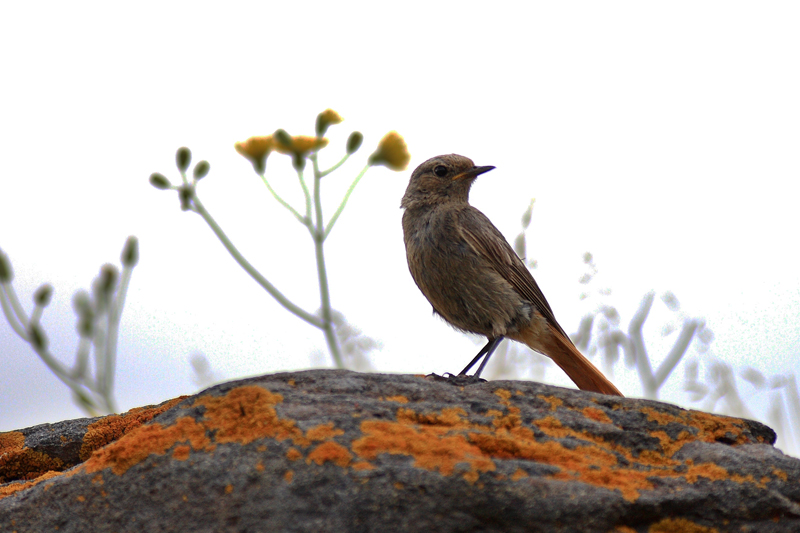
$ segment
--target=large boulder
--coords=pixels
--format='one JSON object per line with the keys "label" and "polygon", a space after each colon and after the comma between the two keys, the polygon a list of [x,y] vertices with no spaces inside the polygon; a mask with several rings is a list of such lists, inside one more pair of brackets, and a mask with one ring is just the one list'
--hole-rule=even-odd
{"label": "large boulder", "polygon": [[475,383],[404,375],[361,374],[347,371],[319,370],[263,376],[220,385],[196,395],[104,418],[76,420],[0,434],[0,532],[117,532],[404,531],[725,532],[800,532],[800,461],[773,448],[775,433],[761,423],[682,409],[665,403],[600,395],[529,382],[505,381]]}

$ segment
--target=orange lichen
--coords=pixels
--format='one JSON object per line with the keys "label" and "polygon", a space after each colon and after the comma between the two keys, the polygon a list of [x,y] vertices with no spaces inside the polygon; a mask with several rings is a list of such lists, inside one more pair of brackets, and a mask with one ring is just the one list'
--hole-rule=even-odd
{"label": "orange lichen", "polygon": [[255,468],[257,471],[262,472],[265,470],[265,466],[264,466],[263,462],[259,461],[260,462],[256,463]]}
{"label": "orange lichen", "polygon": [[511,392],[505,389],[496,389],[493,393],[497,396],[502,400],[507,401],[509,400],[511,396]]}
{"label": "orange lichen", "polygon": [[229,494],[233,492],[234,488],[232,485],[233,484],[229,484],[227,485],[226,485],[224,490],[226,494]]}
{"label": "orange lichen", "polygon": [[233,389],[223,396],[204,395],[200,397],[194,402],[194,406],[201,405],[206,408],[203,425],[207,428],[215,431],[214,440],[219,443],[234,442],[246,444],[262,438],[273,438],[279,440],[290,438],[297,444],[307,445],[307,441],[293,420],[283,419],[278,416],[274,406],[283,401],[283,397],[258,386],[243,386]]}
{"label": "orange lichen", "polygon": [[550,411],[556,411],[558,407],[564,404],[561,399],[554,396],[537,395],[538,398],[543,400],[549,404],[550,404]]}
{"label": "orange lichen", "polygon": [[700,525],[683,518],[666,518],[656,523],[652,524],[648,529],[648,533],[719,533],[718,529]]}
{"label": "orange lichen", "polygon": [[61,471],[65,469],[65,463],[60,459],[26,447],[23,433],[16,431],[0,433],[0,483],[17,480],[27,480],[34,479],[49,471]]}
{"label": "orange lichen", "polygon": [[400,395],[396,395],[394,396],[390,396],[383,398],[386,401],[396,402],[398,403],[407,404],[409,401],[407,397],[405,396]]}
{"label": "orange lichen", "polygon": [[302,457],[302,456],[301,452],[297,450],[298,449],[292,447],[286,452],[286,456],[290,461],[294,461]]}
{"label": "orange lichen", "polygon": [[80,459],[84,461],[90,457],[92,452],[118,439],[134,429],[151,420],[156,416],[166,411],[187,397],[182,395],[157,407],[141,408],[135,408],[121,415],[111,415],[104,417],[88,426],[83,441],[79,455]]}
{"label": "orange lichen", "polygon": [[0,487],[0,500],[15,493],[27,489],[47,480],[62,475],[62,472],[50,471],[39,476],[34,480],[23,483],[10,483]]}
{"label": "orange lichen", "polygon": [[786,482],[788,478],[787,474],[784,470],[780,470],[780,469],[775,468],[772,470],[772,474],[783,481]]}
{"label": "orange lichen", "polygon": [[440,426],[453,428],[457,427],[466,428],[470,427],[469,422],[465,419],[466,413],[462,408],[445,408],[439,413],[434,412],[422,414],[407,408],[399,408],[396,415],[398,423]]}
{"label": "orange lichen", "polygon": [[329,441],[318,446],[310,452],[306,460],[309,465],[312,461],[321,466],[326,462],[332,462],[341,467],[347,467],[352,460],[353,456],[345,447],[335,442]]}
{"label": "orange lichen", "polygon": [[643,407],[640,412],[647,415],[649,421],[656,422],[661,425],[676,423],[693,427],[699,431],[696,435],[686,435],[686,437],[694,441],[714,442],[720,439],[732,440],[737,444],[743,444],[749,442],[744,433],[744,424],[742,420],[696,411],[682,411],[677,415],[660,412],[650,407]]}
{"label": "orange lichen", "polygon": [[352,464],[352,469],[356,471],[360,471],[371,470],[375,469],[374,465],[366,461],[358,461]]}
{"label": "orange lichen", "polygon": [[0,433],[0,457],[6,453],[24,449],[25,438],[22,432],[15,431]]}
{"label": "orange lichen", "polygon": [[593,407],[586,407],[581,411],[584,416],[589,419],[595,420],[599,422],[606,423],[612,423],[612,420],[600,409]]}
{"label": "orange lichen", "polygon": [[330,422],[311,428],[306,431],[306,438],[310,441],[323,441],[332,439],[334,437],[345,434],[343,430],[334,428],[333,422]]}
{"label": "orange lichen", "polygon": [[174,448],[172,456],[175,460],[183,461],[187,460],[190,454],[191,447],[187,445],[179,445]]}
{"label": "orange lichen", "polygon": [[206,428],[199,424],[193,419],[189,417],[183,417],[178,419],[174,425],[165,427],[158,423],[140,427],[130,434],[130,438],[120,439],[95,452],[83,465],[88,473],[95,472],[110,467],[114,473],[120,475],[152,454],[162,455],[177,442],[188,442],[193,449],[203,449],[210,450],[214,448],[206,434]]}
{"label": "orange lichen", "polygon": [[495,470],[495,463],[485,456],[478,447],[468,441],[462,434],[448,435],[451,425],[418,425],[408,421],[396,422],[369,420],[361,423],[361,430],[364,436],[352,442],[351,448],[359,456],[368,460],[374,459],[381,453],[408,455],[414,458],[414,466],[428,470],[437,471],[444,475],[450,476],[458,463],[466,463],[470,469],[480,472]]}
{"label": "orange lichen", "polygon": [[529,476],[525,471],[519,468],[511,475],[512,482],[513,481],[518,481],[518,480]]}
{"label": "orange lichen", "polygon": [[284,474],[284,479],[287,483],[291,483],[291,480],[292,482],[294,476],[294,472],[291,470],[287,470]]}

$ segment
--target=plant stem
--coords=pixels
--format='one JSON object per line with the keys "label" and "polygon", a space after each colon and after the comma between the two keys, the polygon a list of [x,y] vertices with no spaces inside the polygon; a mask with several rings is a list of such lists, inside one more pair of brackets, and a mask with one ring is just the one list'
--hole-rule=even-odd
{"label": "plant stem", "polygon": [[314,187],[315,225],[313,235],[319,282],[323,328],[327,344],[337,368],[344,368],[343,362],[333,325],[327,276],[326,271],[323,246],[325,235],[321,202],[321,177],[314,158]]}
{"label": "plant stem", "polygon": [[[304,179],[302,170],[297,170],[298,177],[305,197],[306,203],[306,216],[307,226],[311,227],[310,218],[311,220],[311,196],[307,186]],[[315,167],[315,177],[316,175],[316,165]]]}
{"label": "plant stem", "polygon": [[327,238],[335,223],[338,219],[355,187],[370,167],[368,163],[350,185],[342,201],[331,219],[328,223],[323,236],[323,240]]}
{"label": "plant stem", "polygon": [[629,336],[632,342],[635,355],[635,362],[643,388],[644,397],[650,399],[657,399],[658,389],[656,385],[648,355],[645,348],[642,330],[643,326],[652,306],[654,297],[654,293],[651,291],[645,295],[639,307],[629,325]]}
{"label": "plant stem", "polygon": [[287,298],[248,262],[233,244],[200,201],[195,191],[192,202],[193,210],[199,214],[205,221],[216,235],[226,249],[238,264],[281,305],[299,318],[316,327],[321,329],[325,329],[325,324],[320,318],[307,312],[292,302]]}
{"label": "plant stem", "polygon": [[[333,172],[346,162],[350,156],[350,154],[346,154],[340,161],[330,168],[324,171],[318,172],[320,178],[324,177]],[[316,154],[314,154],[314,160],[316,160]]]}
{"label": "plant stem", "polygon": [[10,284],[2,283],[0,286],[0,305],[6,318],[10,325],[17,335],[24,339],[27,339],[27,334],[23,323],[16,315],[16,314],[12,308],[10,294],[14,291]]}
{"label": "plant stem", "polygon": [[[269,191],[277,201],[294,215],[300,222],[306,226],[310,226],[310,217],[308,212],[305,218],[289,204],[278,195],[271,186],[267,180],[264,173],[259,174],[259,175]],[[195,199],[196,197],[196,191],[195,193]]]}

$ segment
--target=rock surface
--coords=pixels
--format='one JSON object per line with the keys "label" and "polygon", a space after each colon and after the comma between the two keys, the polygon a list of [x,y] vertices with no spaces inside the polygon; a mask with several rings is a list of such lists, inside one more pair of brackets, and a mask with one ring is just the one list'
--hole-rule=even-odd
{"label": "rock surface", "polygon": [[800,532],[800,461],[773,448],[775,433],[761,423],[685,410],[659,402],[604,396],[528,382],[502,381],[460,385],[419,376],[362,374],[345,371],[317,370],[264,376],[220,385],[196,395],[110,417],[76,420],[0,434],[0,532],[114,532],[407,531],[535,531],[649,533],[672,532]]}

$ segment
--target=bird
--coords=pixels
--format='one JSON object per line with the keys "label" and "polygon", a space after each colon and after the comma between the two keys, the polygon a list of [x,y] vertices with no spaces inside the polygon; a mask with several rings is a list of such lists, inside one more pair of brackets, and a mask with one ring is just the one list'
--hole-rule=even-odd
{"label": "bird", "polygon": [[476,166],[470,158],[450,153],[429,159],[414,169],[401,202],[403,231],[408,265],[412,277],[437,314],[458,330],[485,336],[488,342],[459,375],[464,376],[483,357],[482,362],[473,377],[479,377],[496,348],[504,338],[519,342],[552,359],[580,389],[609,395],[622,396],[621,392],[577,349],[559,323],[533,276],[502,234],[482,212],[469,204],[469,190],[477,177],[496,168],[492,166]]}

